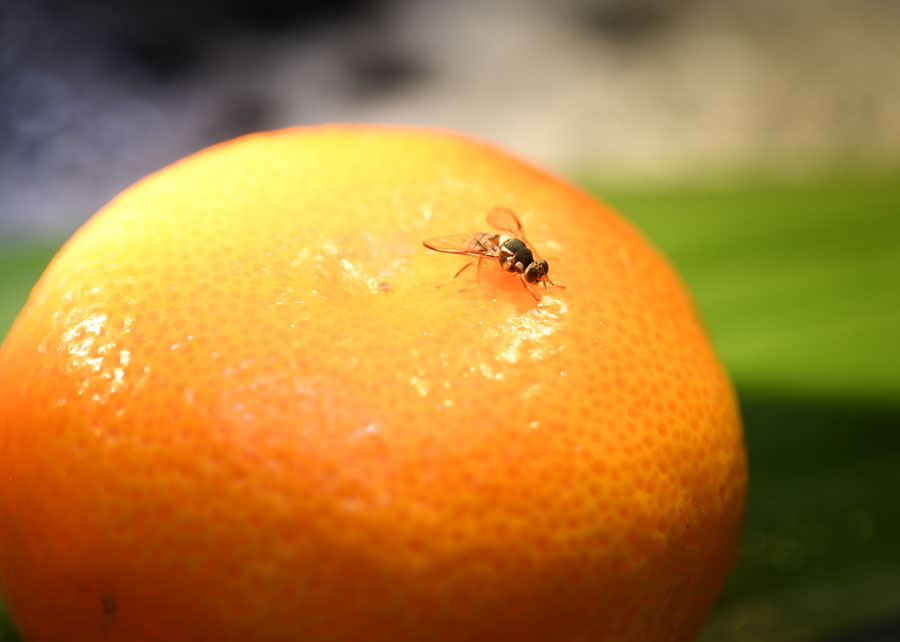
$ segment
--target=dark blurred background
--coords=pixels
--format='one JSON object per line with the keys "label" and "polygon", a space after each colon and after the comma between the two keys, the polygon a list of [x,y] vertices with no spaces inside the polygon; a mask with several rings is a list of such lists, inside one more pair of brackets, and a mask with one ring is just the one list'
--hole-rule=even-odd
{"label": "dark blurred background", "polygon": [[[457,129],[492,141],[578,181],[626,215],[672,258],[692,289],[741,397],[751,461],[751,489],[739,561],[700,639],[847,642],[900,640],[900,196],[900,3],[896,0],[456,0],[347,0],[330,2],[129,0],[0,0],[0,336],[4,335],[45,265],[68,235],[109,199],[142,176],[207,145],[255,130],[338,121],[425,124]],[[0,607],[0,642],[17,640]]]}

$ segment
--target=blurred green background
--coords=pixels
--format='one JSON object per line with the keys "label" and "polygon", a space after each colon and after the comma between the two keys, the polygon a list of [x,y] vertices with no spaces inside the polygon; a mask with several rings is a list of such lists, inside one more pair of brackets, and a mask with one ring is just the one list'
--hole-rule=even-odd
{"label": "blurred green background", "polygon": [[[790,179],[762,176],[670,183],[609,185],[587,177],[582,183],[633,221],[675,263],[692,290],[740,396],[750,457],[750,492],[738,563],[703,633],[701,641],[900,640],[900,340],[900,167],[834,172]],[[0,334],[5,334],[37,278],[60,244],[60,240],[0,245]],[[11,624],[0,614],[0,641],[16,640]]]}

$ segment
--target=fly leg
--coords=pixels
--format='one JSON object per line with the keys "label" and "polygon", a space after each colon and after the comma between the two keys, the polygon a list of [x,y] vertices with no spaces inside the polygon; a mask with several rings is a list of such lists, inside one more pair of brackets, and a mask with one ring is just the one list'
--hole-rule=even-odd
{"label": "fly leg", "polygon": [[[468,268],[477,262],[473,261],[466,264],[456,272],[451,279],[443,283],[438,284],[434,287],[439,288],[452,283]],[[479,282],[481,268],[482,258],[478,258],[477,265],[476,281],[468,286],[458,291],[463,292]]]}
{"label": "fly leg", "polygon": [[435,285],[435,288],[439,288],[450,284],[454,282],[460,275],[464,271],[475,262],[470,262],[465,264],[461,269],[457,271],[451,279],[445,282]]}
{"label": "fly leg", "polygon": [[[464,292],[480,282],[480,275],[482,263],[482,259],[483,258],[479,257],[477,262],[476,273],[476,278],[474,282],[463,288],[457,291]],[[461,269],[454,277],[454,279],[466,268],[473,264],[470,262]]]}
{"label": "fly leg", "polygon": [[547,282],[548,282],[553,286],[560,289],[566,289],[565,285],[558,284],[552,281],[549,277],[545,276],[543,280],[542,279],[545,289],[547,289]]}
{"label": "fly leg", "polygon": [[535,300],[539,302],[542,298],[530,288],[529,288],[527,283],[523,277],[519,274],[519,279],[523,286]]}

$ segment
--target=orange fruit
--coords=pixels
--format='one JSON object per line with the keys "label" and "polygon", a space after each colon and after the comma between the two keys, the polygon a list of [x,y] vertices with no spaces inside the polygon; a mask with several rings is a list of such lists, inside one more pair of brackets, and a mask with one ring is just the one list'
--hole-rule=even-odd
{"label": "orange fruit", "polygon": [[[5,604],[28,641],[458,641],[687,640],[696,635],[733,558],[746,484],[744,445],[733,393],[680,282],[663,259],[626,223],[574,186],[482,143],[447,133],[397,128],[332,126],[252,135],[207,149],[135,184],[98,213],[65,245],[36,286],[0,350],[0,587]],[[500,204],[517,213],[561,288],[547,288],[537,302],[514,275],[487,266],[474,288],[471,269],[450,287],[438,288],[468,259],[424,249],[428,237],[485,229],[485,212]]]}

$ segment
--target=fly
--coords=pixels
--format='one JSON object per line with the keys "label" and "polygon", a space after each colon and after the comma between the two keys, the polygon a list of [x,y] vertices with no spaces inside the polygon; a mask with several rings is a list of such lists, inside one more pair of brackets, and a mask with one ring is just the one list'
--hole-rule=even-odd
{"label": "fly", "polygon": [[[548,277],[549,265],[545,259],[541,259],[527,241],[524,229],[517,216],[509,209],[496,207],[487,214],[487,224],[502,233],[488,231],[471,234],[458,234],[429,238],[423,242],[425,247],[439,252],[469,256],[478,259],[463,266],[448,283],[454,280],[475,263],[477,267],[475,284],[479,282],[482,263],[485,259],[497,260],[501,269],[516,274],[524,287],[537,301],[541,298],[528,287],[540,283],[546,288],[548,283],[556,287],[565,288],[555,283]],[[464,291],[471,285],[459,291]]]}

